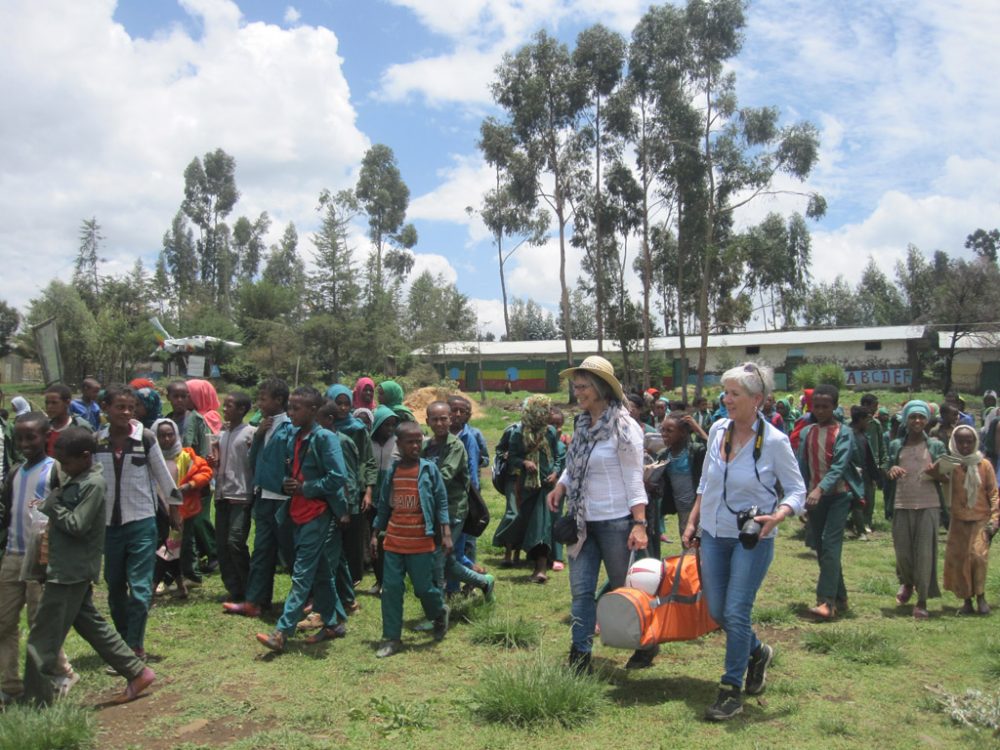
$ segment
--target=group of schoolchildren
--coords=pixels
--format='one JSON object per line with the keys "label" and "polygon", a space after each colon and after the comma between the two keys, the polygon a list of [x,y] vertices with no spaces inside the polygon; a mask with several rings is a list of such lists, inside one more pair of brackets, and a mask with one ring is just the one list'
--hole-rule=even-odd
{"label": "group of schoolchildren", "polygon": [[[814,552],[819,566],[815,605],[808,610],[817,620],[830,621],[849,608],[842,563],[845,532],[864,542],[870,535],[877,489],[883,490],[886,519],[890,519],[899,587],[895,600],[900,607],[915,599],[912,614],[916,620],[928,618],[927,599],[940,596],[937,580],[937,541],[939,529],[948,529],[942,585],[962,600],[958,615],[989,614],[985,585],[990,542],[1000,526],[1000,502],[996,481],[998,412],[996,392],[986,391],[980,433],[958,394],[948,393],[942,406],[911,400],[893,417],[874,394],[865,394],[847,415],[839,406],[839,390],[830,384],[804,391],[801,401],[803,412],[796,412],[790,399],[767,398],[762,410],[763,417],[788,434],[807,488],[806,543]],[[661,535],[651,534],[651,544],[667,539],[662,515],[676,513],[682,530],[699,481],[704,454],[704,426],[725,415],[723,404],[712,414],[703,398],[691,415],[652,393],[630,395],[630,412],[643,425],[660,424],[659,441],[647,434],[646,482],[653,515],[658,519]]]}
{"label": "group of schoolchildren", "polygon": [[[48,704],[80,680],[61,648],[71,626],[128,682],[118,700],[133,700],[156,679],[146,664],[145,630],[153,598],[175,586],[180,599],[216,566],[226,590],[223,613],[255,617],[270,609],[279,560],[291,571],[291,587],[274,631],[255,635],[262,646],[280,653],[296,630],[311,630],[307,645],[345,636],[347,616],[361,608],[354,593],[370,564],[377,580],[370,593],[380,594],[384,634],[375,656],[388,657],[401,649],[403,598],[407,576],[428,620],[422,628],[443,639],[450,623],[445,590],[479,591],[493,601],[495,578],[475,563],[475,539],[463,533],[470,489],[478,491],[479,472],[489,459],[482,433],[468,425],[472,405],[461,397],[430,403],[426,409],[427,439],[393,380],[378,385],[365,377],[352,389],[334,384],[324,395],[308,385],[290,392],[286,382],[269,378],[258,387],[256,414],[248,394],[227,393],[221,405],[212,383],[199,379],[170,382],[165,391],[173,411],[164,418],[155,384],[141,380],[105,388],[88,379],[78,401],[61,383],[45,389],[45,412],[33,411],[21,396],[11,401],[17,413],[11,427],[4,421],[1,525],[7,535],[0,573],[0,700]],[[112,624],[108,625],[92,602],[92,587],[103,567]],[[19,621],[26,604],[30,629],[23,683],[18,674]],[[206,522],[209,537],[201,543],[200,519]],[[247,545],[253,519],[253,554]],[[214,497],[214,530],[209,508]]]}
{"label": "group of schoolchildren", "polygon": [[[164,418],[155,384],[142,380],[105,389],[88,379],[78,400],[60,383],[45,389],[43,413],[16,397],[14,424],[3,423],[0,523],[7,540],[0,566],[0,699],[48,704],[79,681],[61,646],[72,626],[127,683],[118,700],[134,700],[156,677],[146,665],[145,630],[153,596],[175,586],[179,598],[217,566],[226,591],[223,613],[257,618],[271,607],[279,562],[291,571],[291,587],[274,630],[255,635],[265,648],[280,653],[297,630],[310,631],[306,645],[346,636],[347,617],[360,609],[355,592],[370,566],[376,579],[368,593],[381,595],[382,637],[375,656],[388,657],[401,650],[403,601],[407,576],[427,620],[419,627],[441,640],[450,626],[446,594],[479,591],[493,601],[495,581],[476,561],[476,538],[463,533],[470,502],[479,496],[480,469],[490,464],[483,433],[468,424],[472,405],[460,395],[427,404],[425,437],[396,382],[360,379],[353,390],[337,383],[322,393],[273,378],[260,383],[255,404],[241,391],[219,396],[206,380],[173,381],[165,390],[173,411]],[[883,489],[896,555],[900,606],[915,596],[914,618],[927,618],[926,599],[939,595],[936,568],[938,526],[949,527],[943,585],[964,601],[960,614],[989,613],[984,588],[990,540],[1000,526],[995,460],[998,414],[987,393],[982,442],[960,400],[949,397],[941,409],[913,400],[893,418],[869,393],[844,416],[836,387],[824,385],[805,391],[799,415],[788,399],[767,401],[762,414],[790,435],[808,491],[806,539],[819,564],[814,617],[831,621],[849,606],[841,564],[845,530],[864,540],[870,531],[876,489]],[[544,395],[525,399],[520,421],[505,431],[496,449],[505,460],[499,482],[508,504],[492,540],[504,550],[503,567],[516,565],[522,552],[533,565],[532,582],[545,584],[549,571],[563,569],[562,548],[552,540],[553,514],[542,500],[562,469],[569,437],[562,432],[563,416]],[[645,481],[656,532],[650,534],[650,554],[658,556],[670,536],[664,517],[675,513],[683,531],[699,485],[708,427],[725,413],[701,399],[692,412],[650,393],[629,395],[628,410],[647,431]],[[18,674],[18,624],[25,605],[30,626],[23,684]],[[92,586],[103,568],[111,625],[93,604]],[[253,554],[247,544],[253,521]]]}

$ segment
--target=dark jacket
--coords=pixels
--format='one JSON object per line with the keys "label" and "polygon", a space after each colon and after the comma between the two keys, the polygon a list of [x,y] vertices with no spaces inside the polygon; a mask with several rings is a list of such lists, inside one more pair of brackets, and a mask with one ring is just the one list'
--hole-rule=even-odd
{"label": "dark jacket", "polygon": [[[419,459],[418,486],[419,499],[425,522],[425,533],[429,536],[435,536],[438,529],[449,524],[448,499],[441,473],[432,461],[425,459]],[[386,474],[378,499],[375,518],[372,524],[373,531],[386,531],[391,513],[392,487],[393,478],[399,462],[397,460]]]}
{"label": "dark jacket", "polygon": [[[676,513],[676,502],[674,496],[672,484],[669,479],[668,473],[665,466],[652,473],[648,481],[649,486],[660,498],[659,507],[661,513],[666,514]],[[696,493],[700,482],[705,458],[707,451],[705,443],[692,441],[688,447],[689,462],[691,470],[692,485]],[[656,462],[666,461],[671,454],[670,448],[666,448],[655,456]]]}
{"label": "dark jacket", "polygon": [[89,470],[75,477],[67,479],[62,486],[52,490],[39,508],[49,519],[49,541],[47,581],[62,584],[99,581],[105,537],[105,498],[106,486],[101,465],[94,464]]}

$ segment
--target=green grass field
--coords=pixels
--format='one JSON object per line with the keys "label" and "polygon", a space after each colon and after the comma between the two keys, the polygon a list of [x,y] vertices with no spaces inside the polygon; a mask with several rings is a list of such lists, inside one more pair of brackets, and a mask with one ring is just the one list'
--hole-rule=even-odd
{"label": "green grass field", "polygon": [[[569,649],[569,571],[554,573],[545,587],[528,582],[530,568],[499,569],[500,551],[490,545],[491,527],[480,543],[480,561],[498,576],[496,606],[482,607],[479,598],[454,603],[454,627],[443,642],[406,630],[403,653],[383,661],[373,658],[381,623],[378,598],[360,595],[361,611],[350,619],[348,638],[312,647],[294,641],[284,656],[265,655],[252,636],[273,626],[276,613],[265,622],[221,615],[219,577],[213,576],[186,601],[158,598],[149,623],[147,646],[159,678],[151,694],[125,707],[105,705],[124,682],[109,675],[86,643],[72,633],[65,648],[82,679],[60,714],[51,714],[44,737],[28,725],[35,718],[20,712],[0,716],[0,750],[86,747],[147,750],[229,748],[236,750],[346,748],[608,748],[628,744],[642,747],[833,748],[996,747],[992,732],[960,726],[939,705],[952,699],[955,713],[997,719],[996,683],[1000,673],[1000,609],[991,617],[956,617],[954,596],[931,601],[931,620],[916,623],[905,609],[896,607],[893,553],[887,523],[881,521],[868,542],[846,541],[843,558],[851,608],[839,622],[818,625],[801,616],[812,603],[817,564],[802,542],[800,522],[793,519],[783,526],[774,562],[754,609],[759,632],[777,651],[765,694],[747,701],[745,714],[722,726],[702,722],[703,708],[714,699],[723,662],[724,636],[715,633],[698,641],[665,645],[653,668],[631,673],[622,669],[629,653],[595,647],[596,678],[576,685],[561,668]],[[479,423],[493,446],[503,425],[517,416],[493,402]],[[993,564],[987,597],[1000,606],[1000,564]],[[421,613],[412,595],[406,601],[406,626],[417,623]],[[969,689],[987,691],[973,707],[961,702]],[[492,511],[502,513],[501,500],[485,480]],[[276,596],[288,591],[288,576],[278,576]],[[675,541],[665,549],[677,553],[675,524],[667,524]]]}

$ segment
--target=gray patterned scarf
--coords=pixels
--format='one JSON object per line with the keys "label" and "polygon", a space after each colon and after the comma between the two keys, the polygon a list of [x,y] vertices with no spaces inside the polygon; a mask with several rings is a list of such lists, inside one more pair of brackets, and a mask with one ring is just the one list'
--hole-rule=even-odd
{"label": "gray patterned scarf", "polygon": [[578,533],[578,542],[567,550],[570,557],[575,559],[586,538],[585,505],[583,491],[590,455],[597,442],[608,439],[614,434],[622,441],[628,441],[625,428],[631,418],[621,403],[613,399],[595,424],[589,412],[583,412],[577,419],[572,440],[567,453],[566,462],[566,470],[569,481],[568,492],[567,514],[575,519]]}

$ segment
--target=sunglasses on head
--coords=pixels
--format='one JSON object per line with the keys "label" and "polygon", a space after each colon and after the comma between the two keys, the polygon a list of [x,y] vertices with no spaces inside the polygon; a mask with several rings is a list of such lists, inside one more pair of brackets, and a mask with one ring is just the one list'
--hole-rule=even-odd
{"label": "sunglasses on head", "polygon": [[743,372],[751,372],[755,373],[760,381],[762,388],[762,394],[766,393],[766,387],[760,368],[750,362],[743,367]]}

